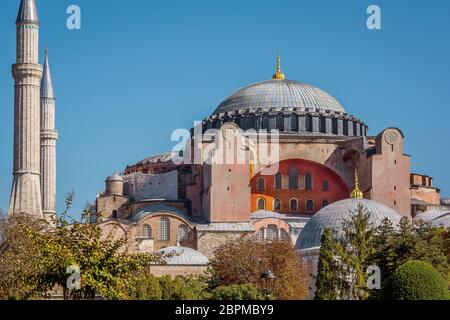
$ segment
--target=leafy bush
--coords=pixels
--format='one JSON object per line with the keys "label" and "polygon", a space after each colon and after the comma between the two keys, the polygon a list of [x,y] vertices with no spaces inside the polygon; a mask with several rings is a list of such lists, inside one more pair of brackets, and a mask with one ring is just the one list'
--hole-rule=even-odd
{"label": "leafy bush", "polygon": [[212,299],[215,300],[264,300],[264,295],[262,291],[250,284],[244,285],[237,285],[223,286],[215,288],[212,292]]}
{"label": "leafy bush", "polygon": [[168,276],[158,277],[151,275],[141,275],[136,278],[134,288],[131,297],[136,300],[199,300],[208,299],[210,295],[207,290],[207,284],[203,280],[191,277],[184,277],[178,276],[174,278]]}
{"label": "leafy bush", "polygon": [[383,290],[382,299],[399,300],[445,300],[450,299],[449,293],[446,281],[438,271],[430,264],[426,262],[417,260],[412,260],[401,265],[387,281]]}

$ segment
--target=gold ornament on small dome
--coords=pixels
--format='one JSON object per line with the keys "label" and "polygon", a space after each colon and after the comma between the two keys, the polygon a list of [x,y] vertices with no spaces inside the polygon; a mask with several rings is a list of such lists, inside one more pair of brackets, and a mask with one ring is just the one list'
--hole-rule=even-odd
{"label": "gold ornament on small dome", "polygon": [[355,170],[355,188],[352,192],[351,191],[350,198],[357,199],[363,199],[364,197],[363,192],[360,190],[359,185],[359,181],[356,169]]}
{"label": "gold ornament on small dome", "polygon": [[285,80],[285,76],[283,72],[282,74],[281,68],[281,64],[280,53],[278,53],[277,64],[277,68],[276,72],[273,76],[273,79],[278,80]]}

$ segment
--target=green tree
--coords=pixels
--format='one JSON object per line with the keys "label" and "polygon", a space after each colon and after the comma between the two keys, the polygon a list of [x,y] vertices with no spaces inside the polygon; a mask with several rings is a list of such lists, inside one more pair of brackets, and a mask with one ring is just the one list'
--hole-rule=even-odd
{"label": "green tree", "polygon": [[245,284],[243,285],[238,285],[222,286],[215,288],[212,292],[212,299],[215,300],[265,300],[265,295],[261,290],[250,284]]}
{"label": "green tree", "polygon": [[[66,200],[66,209],[62,217],[55,222],[56,226],[52,226],[44,221],[33,220],[24,215],[16,215],[9,217],[3,221],[0,227],[3,234],[0,251],[0,265],[8,266],[0,271],[0,295],[4,298],[26,299],[43,297],[55,288],[63,289],[65,299],[94,299],[96,295],[109,299],[127,299],[135,274],[142,272],[147,265],[154,262],[163,263],[163,257],[153,254],[128,254],[126,249],[128,241],[127,234],[119,239],[115,239],[112,234],[105,235],[98,225],[87,224],[83,221],[71,223],[67,221],[66,216],[73,200],[73,194],[69,194]],[[78,266],[81,272],[81,287],[70,290],[66,289],[69,276],[66,269],[70,266]],[[83,220],[86,215],[86,210],[83,215]]]}
{"label": "green tree", "polygon": [[446,300],[450,299],[447,283],[443,276],[430,264],[424,261],[410,260],[399,267],[389,279],[383,289],[382,298],[392,300]]}
{"label": "green tree", "polygon": [[320,300],[337,300],[338,294],[339,280],[336,273],[338,266],[336,259],[336,243],[333,238],[333,231],[330,229],[325,229],[322,236],[320,252],[318,264],[318,269],[316,281],[316,288],[315,299]]}

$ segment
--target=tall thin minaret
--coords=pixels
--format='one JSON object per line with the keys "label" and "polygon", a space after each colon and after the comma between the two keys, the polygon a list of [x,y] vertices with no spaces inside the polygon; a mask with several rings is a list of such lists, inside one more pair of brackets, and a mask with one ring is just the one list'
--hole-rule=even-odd
{"label": "tall thin minaret", "polygon": [[16,62],[12,67],[12,72],[15,82],[14,91],[14,143],[13,182],[10,203],[9,214],[23,213],[38,218],[42,218],[40,179],[40,83],[43,71],[42,66],[38,64],[39,22],[35,0],[21,0],[16,23],[17,28]]}
{"label": "tall thin minaret", "polygon": [[52,223],[56,217],[56,145],[58,138],[58,133],[55,129],[55,97],[52,82],[50,67],[48,59],[48,52],[46,49],[42,81],[41,82],[41,165],[40,163],[41,172],[42,211],[45,218]]}

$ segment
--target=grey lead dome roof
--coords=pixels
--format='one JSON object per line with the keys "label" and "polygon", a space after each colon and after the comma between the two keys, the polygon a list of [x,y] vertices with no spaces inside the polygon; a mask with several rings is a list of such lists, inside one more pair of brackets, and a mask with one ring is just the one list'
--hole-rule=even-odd
{"label": "grey lead dome roof", "polygon": [[342,105],[333,97],[324,91],[311,85],[291,80],[268,80],[248,86],[239,90],[222,102],[213,114],[218,114],[232,111],[265,108],[273,108],[281,110],[287,108],[312,109],[312,111],[331,111],[344,113],[346,112]]}
{"label": "grey lead dome roof", "polygon": [[159,250],[158,253],[165,255],[168,254],[172,254],[173,256],[165,259],[167,265],[198,265],[203,266],[209,264],[209,259],[202,253],[198,251],[191,248],[179,246],[174,246],[170,247],[167,247]]}
{"label": "grey lead dome roof", "polygon": [[308,249],[322,246],[321,245],[321,239],[323,231],[328,228],[334,230],[339,238],[342,234],[342,225],[344,221],[349,219],[355,212],[359,203],[363,204],[366,210],[370,211],[370,222],[375,226],[379,226],[385,218],[389,219],[392,223],[397,224],[400,222],[401,216],[396,211],[385,205],[368,199],[354,199],[352,198],[336,202],[322,209],[309,220],[301,232],[297,240],[296,247],[299,249]]}

